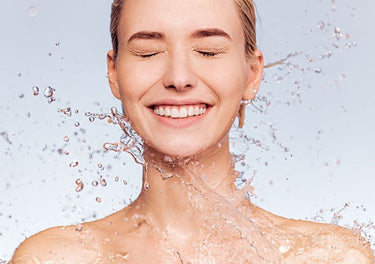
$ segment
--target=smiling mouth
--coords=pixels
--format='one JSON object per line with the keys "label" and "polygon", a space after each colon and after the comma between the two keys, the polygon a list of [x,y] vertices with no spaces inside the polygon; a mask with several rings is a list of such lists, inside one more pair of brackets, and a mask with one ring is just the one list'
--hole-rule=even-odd
{"label": "smiling mouth", "polygon": [[204,104],[199,104],[197,105],[181,105],[177,106],[161,105],[154,105],[153,107],[153,111],[156,115],[164,117],[168,117],[176,119],[187,118],[187,117],[198,116],[205,114],[208,106]]}

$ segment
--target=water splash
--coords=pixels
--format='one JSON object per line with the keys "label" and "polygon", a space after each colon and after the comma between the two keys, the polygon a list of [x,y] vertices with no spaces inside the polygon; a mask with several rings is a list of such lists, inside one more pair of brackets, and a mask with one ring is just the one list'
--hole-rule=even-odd
{"label": "water splash", "polygon": [[91,114],[90,117],[97,116],[103,118],[101,119],[108,118],[111,123],[119,125],[124,133],[121,138],[119,143],[106,143],[103,145],[104,149],[108,151],[121,152],[126,152],[130,154],[134,159],[136,163],[143,165],[145,162],[143,155],[143,141],[140,136],[136,134],[136,132],[132,129],[131,124],[125,116],[118,113],[117,109],[113,107],[111,110],[111,115],[107,114],[97,115]]}
{"label": "water splash", "polygon": [[[319,74],[324,74],[325,68],[320,68],[315,65],[310,67],[295,62],[294,59],[303,57],[304,52],[300,51],[296,56],[292,57],[286,56],[282,59],[268,65],[268,68],[273,67],[283,73],[292,70],[297,70],[301,72],[310,71]],[[142,152],[142,143],[133,143],[135,139],[126,134],[120,143],[105,143],[104,147],[107,151],[122,152],[124,151],[130,153],[133,157],[136,156],[135,160],[140,164],[144,163]],[[237,150],[239,153],[247,151],[253,146],[265,151],[272,149],[274,145],[261,138],[240,135],[231,139],[238,148]],[[248,106],[248,110],[257,110],[263,114],[267,114],[268,109],[278,100],[271,96],[258,95],[252,104]],[[319,28],[321,30],[328,30],[333,39],[340,41],[346,40],[350,38],[349,34],[344,34],[339,27],[334,27],[329,23],[321,21]],[[331,48],[324,50],[318,58],[312,58],[311,54],[305,54],[306,62],[312,63],[318,59],[330,59],[336,52],[332,47],[337,49],[341,47],[338,43],[334,43]],[[272,133],[277,131],[275,124],[270,123],[264,126],[269,126],[269,133],[275,144],[286,151],[290,149],[285,144],[278,139],[277,135]],[[88,119],[92,122],[98,119],[102,120],[107,119],[119,123],[116,117],[112,114],[91,114]],[[265,78],[266,81],[280,83],[284,81],[287,75],[280,74],[276,74],[269,78]],[[241,179],[242,184],[249,182],[242,179],[246,177],[246,174],[253,176],[257,173],[249,171],[249,167],[247,167],[238,179]],[[235,156],[236,163],[241,164],[244,160],[244,155],[239,154]],[[350,48],[356,46],[356,42],[346,42],[345,47]],[[290,92],[303,100],[303,95],[294,91]],[[280,246],[282,252],[289,250],[290,246]],[[173,175],[162,172],[163,178],[167,179]],[[336,10],[336,4],[334,0],[331,3],[333,12]],[[336,218],[332,217],[332,220],[340,222],[342,218],[338,217]],[[296,85],[301,85],[302,80],[296,80]],[[61,154],[66,154],[70,153],[61,149]],[[119,115],[119,118],[126,121],[126,117]],[[243,142],[243,147],[238,141],[239,137]],[[296,100],[297,104],[301,104],[302,100]],[[123,180],[123,184],[127,184],[127,180]],[[137,145],[134,150],[128,150]],[[341,211],[337,216],[342,216]],[[183,256],[179,254],[180,260]],[[98,186],[98,181],[94,181]],[[39,88],[38,93],[33,95],[39,95]],[[80,124],[76,123],[77,128]],[[125,127],[129,124],[123,124]]]}

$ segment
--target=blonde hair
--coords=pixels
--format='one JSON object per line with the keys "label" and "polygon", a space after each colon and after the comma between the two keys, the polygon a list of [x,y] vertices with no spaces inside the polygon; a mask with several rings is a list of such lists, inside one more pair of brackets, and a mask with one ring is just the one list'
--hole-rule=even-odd
{"label": "blonde hair", "polygon": [[[236,5],[238,9],[244,32],[245,40],[245,49],[246,55],[250,57],[256,49],[256,25],[255,10],[254,5],[252,0],[233,0]],[[116,55],[118,51],[118,29],[122,11],[124,4],[126,0],[114,0],[112,4],[110,26],[110,30],[114,54]]]}

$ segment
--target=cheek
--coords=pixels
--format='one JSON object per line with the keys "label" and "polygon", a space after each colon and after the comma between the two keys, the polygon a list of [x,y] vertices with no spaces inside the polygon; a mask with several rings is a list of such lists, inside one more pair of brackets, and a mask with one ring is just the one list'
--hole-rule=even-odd
{"label": "cheek", "polygon": [[207,85],[213,89],[216,94],[220,97],[230,97],[225,100],[231,99],[234,100],[241,100],[243,92],[245,88],[247,78],[245,65],[242,62],[240,58],[236,58],[236,55],[228,59],[221,61],[213,61],[209,64],[204,66],[200,74],[200,79],[202,79]]}
{"label": "cheek", "polygon": [[120,90],[120,94],[122,101],[127,100],[140,100],[143,95],[157,83],[162,79],[163,73],[162,71],[163,67],[161,64],[155,65],[151,63],[135,63],[129,60],[129,62],[124,64],[118,68],[118,81]]}

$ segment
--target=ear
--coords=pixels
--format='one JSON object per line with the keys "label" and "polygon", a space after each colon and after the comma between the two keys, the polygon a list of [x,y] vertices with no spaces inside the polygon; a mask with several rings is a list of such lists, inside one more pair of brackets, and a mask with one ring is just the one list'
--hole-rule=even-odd
{"label": "ear", "polygon": [[263,59],[263,55],[261,51],[257,49],[254,52],[248,60],[248,65],[249,69],[247,82],[242,99],[245,101],[252,100],[254,99],[258,91],[261,82],[263,77],[263,70],[264,64]]}
{"label": "ear", "polygon": [[109,84],[113,95],[118,99],[120,99],[120,93],[118,84],[117,79],[117,73],[116,60],[115,55],[113,50],[109,50],[107,54],[107,60],[108,78]]}

